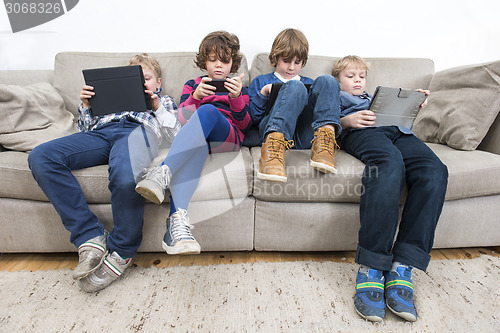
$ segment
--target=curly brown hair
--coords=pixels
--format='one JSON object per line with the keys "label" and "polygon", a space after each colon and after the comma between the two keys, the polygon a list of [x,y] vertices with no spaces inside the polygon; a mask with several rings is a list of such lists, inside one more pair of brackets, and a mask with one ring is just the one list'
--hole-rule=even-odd
{"label": "curly brown hair", "polygon": [[206,70],[206,63],[211,53],[214,53],[221,62],[228,63],[232,60],[231,73],[236,73],[241,65],[242,56],[239,52],[240,46],[238,37],[225,31],[216,31],[208,34],[202,41],[199,47],[199,51],[196,55],[195,63],[201,70]]}
{"label": "curly brown hair", "polygon": [[271,51],[269,55],[269,59],[272,66],[276,67],[277,64],[280,57],[282,57],[286,60],[291,60],[295,57],[302,61],[302,68],[306,65],[308,57],[309,47],[308,41],[304,34],[300,31],[296,29],[289,28],[280,32],[276,37],[273,42]]}

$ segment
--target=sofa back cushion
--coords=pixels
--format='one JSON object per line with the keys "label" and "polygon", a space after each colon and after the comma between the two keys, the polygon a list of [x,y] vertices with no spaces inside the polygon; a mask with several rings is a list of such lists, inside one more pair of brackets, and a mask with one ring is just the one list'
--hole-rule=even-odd
{"label": "sofa back cushion", "polygon": [[[372,95],[377,85],[410,89],[427,89],[434,73],[434,64],[432,60],[424,58],[363,58],[371,64],[367,77],[367,84],[366,91]],[[306,66],[301,70],[300,74],[314,79],[320,75],[331,74],[334,64],[341,57],[331,57],[311,55],[308,59]],[[269,53],[259,53],[254,57],[250,71],[251,80],[260,74],[266,74],[275,70],[270,64],[268,57]]]}
{"label": "sofa back cushion", "polygon": [[[54,85],[64,99],[67,109],[77,116],[78,114],[77,109],[80,102],[79,95],[84,81],[82,70],[88,68],[92,68],[127,65],[130,58],[138,52],[130,53],[122,52],[114,53],[74,52],[63,52],[56,55],[54,69]],[[159,62],[162,70],[162,83],[163,93],[172,97],[179,104],[182,89],[184,84],[189,80],[207,73],[197,68],[194,62],[196,52],[168,52],[164,53],[148,53]],[[249,76],[248,71],[248,65],[244,55],[238,74],[245,73],[244,84],[248,85]]]}

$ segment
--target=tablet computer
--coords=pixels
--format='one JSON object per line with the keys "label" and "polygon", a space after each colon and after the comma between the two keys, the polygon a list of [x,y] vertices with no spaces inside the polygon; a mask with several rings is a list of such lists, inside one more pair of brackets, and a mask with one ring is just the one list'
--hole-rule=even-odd
{"label": "tablet computer", "polygon": [[370,104],[369,110],[373,111],[376,115],[375,126],[387,126],[394,125],[408,128],[412,128],[414,120],[420,109],[420,105],[424,102],[427,97],[425,93],[412,90],[408,90],[397,88],[378,86],[375,91]]}
{"label": "tablet computer", "polygon": [[[277,83],[273,83],[272,86],[268,103],[267,104],[265,115],[269,114],[275,102],[279,92],[284,83],[283,82],[279,82]],[[304,84],[308,91],[310,90],[311,84]]]}
{"label": "tablet computer", "polygon": [[95,95],[89,99],[91,106],[92,114],[99,116],[127,111],[142,112],[152,109],[151,102],[149,95],[145,93],[144,78],[141,65],[133,65],[131,66],[126,66],[86,69],[82,70],[86,85],[94,87]]}

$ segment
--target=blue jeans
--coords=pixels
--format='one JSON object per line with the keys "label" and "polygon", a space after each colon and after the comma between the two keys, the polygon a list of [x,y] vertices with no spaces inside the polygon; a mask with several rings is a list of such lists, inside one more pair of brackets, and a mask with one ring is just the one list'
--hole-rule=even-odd
{"label": "blue jeans", "polygon": [[[377,269],[386,271],[390,269],[393,261],[398,261],[425,271],[428,265],[434,238],[434,234],[444,201],[447,185],[448,172],[446,167],[432,151],[425,144],[412,134],[403,134],[395,125],[354,130],[345,130],[338,142],[346,151],[366,164],[362,178],[363,190],[360,203],[360,225],[356,262]],[[399,204],[405,183],[408,191],[396,240],[394,242],[399,218]]]}
{"label": "blue jeans", "polygon": [[203,168],[209,154],[209,152],[214,153],[234,151],[238,151],[240,147],[240,143],[236,131],[225,116],[212,104],[205,104],[198,108],[188,121],[181,129],[174,140],[166,158],[163,163],[168,166],[172,174],[172,176],[169,186],[171,195],[170,198],[170,215],[179,209],[187,209],[193,195],[198,185]]}
{"label": "blue jeans", "polygon": [[107,242],[110,252],[116,251],[121,257],[134,257],[142,239],[142,233],[144,206],[144,199],[135,191],[136,179],[140,171],[149,165],[158,152],[158,141],[139,124],[123,119],[119,122],[112,122],[90,132],[81,132],[44,143],[36,147],[29,155],[28,160],[33,176],[60,216],[65,227],[71,234],[70,241],[77,247],[89,239],[103,234],[104,226],[89,208],[81,187],[71,171],[88,167],[108,164],[109,186],[114,227],[108,237]]}
{"label": "blue jeans", "polygon": [[282,86],[275,102],[269,114],[264,117],[259,124],[259,133],[262,143],[269,132],[282,132],[286,140],[294,140],[296,149],[310,149],[315,130],[325,125],[333,125],[336,129],[336,135],[340,134],[341,130],[340,123],[340,87],[338,82],[333,76],[327,75],[323,75],[316,79],[308,92],[306,88],[302,82],[294,80],[289,81]]}

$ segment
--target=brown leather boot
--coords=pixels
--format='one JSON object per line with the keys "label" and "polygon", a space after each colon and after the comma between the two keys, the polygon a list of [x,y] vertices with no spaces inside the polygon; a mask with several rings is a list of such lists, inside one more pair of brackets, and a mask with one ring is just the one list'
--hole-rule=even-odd
{"label": "brown leather boot", "polygon": [[259,169],[257,173],[257,178],[277,182],[286,182],[287,178],[285,168],[285,155],[286,149],[293,147],[293,140],[287,141],[284,138],[283,134],[279,132],[273,132],[268,134],[266,140],[262,145],[261,152],[261,156],[259,160]]}
{"label": "brown leather boot", "polygon": [[316,169],[322,172],[335,174],[337,172],[335,160],[335,156],[338,152],[339,148],[335,138],[335,132],[333,129],[326,127],[321,127],[315,131],[314,136],[312,143],[311,152],[310,165]]}

